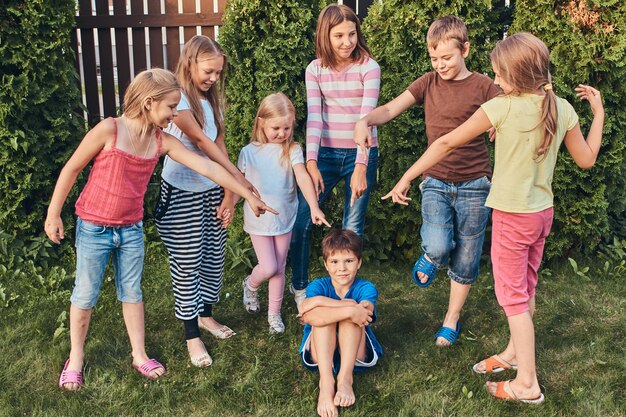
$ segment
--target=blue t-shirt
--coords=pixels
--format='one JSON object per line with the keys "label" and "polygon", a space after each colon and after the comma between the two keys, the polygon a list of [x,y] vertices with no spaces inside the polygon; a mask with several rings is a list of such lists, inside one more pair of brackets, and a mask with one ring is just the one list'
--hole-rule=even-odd
{"label": "blue t-shirt", "polygon": [[[373,324],[376,320],[377,316],[376,303],[378,296],[378,292],[374,284],[364,279],[357,277],[343,299],[353,299],[358,303],[364,300],[371,302],[374,307],[372,319]],[[307,285],[306,292],[306,298],[318,296],[322,296],[337,300],[341,300],[342,298],[337,295],[331,281],[331,277],[325,277],[316,279]],[[375,337],[369,324],[365,330],[371,341],[375,352],[382,358],[382,347]],[[304,333],[300,348],[301,354],[305,348],[306,342],[311,332],[312,325],[306,324],[304,327]]]}

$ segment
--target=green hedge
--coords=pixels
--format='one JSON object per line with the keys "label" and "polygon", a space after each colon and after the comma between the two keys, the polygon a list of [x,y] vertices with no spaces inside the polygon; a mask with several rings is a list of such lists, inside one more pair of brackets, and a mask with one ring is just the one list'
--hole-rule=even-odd
{"label": "green hedge", "polygon": [[80,94],[74,66],[74,54],[70,47],[70,36],[74,22],[75,0],[58,0],[54,1],[34,0],[30,1],[6,1],[0,9],[0,193],[0,228],[11,235],[24,238],[42,232],[45,213],[60,169],[81,138],[83,130],[83,120],[74,110],[80,108]]}
{"label": "green hedge", "polygon": [[[382,83],[379,105],[384,104],[403,92],[416,77],[432,70],[426,43],[426,33],[431,23],[438,18],[447,15],[455,15],[461,17],[468,27],[471,47],[467,65],[470,70],[492,75],[489,59],[489,53],[509,23],[511,10],[507,8],[497,7],[497,2],[487,1],[444,1],[387,0],[381,3],[375,2],[369,10],[364,25],[365,36],[374,58],[380,63]],[[425,133],[423,106],[413,106],[394,120],[379,128],[380,158],[378,191],[374,194],[370,204],[366,234],[369,245],[376,248],[375,255],[384,260],[390,253],[395,258],[414,259],[419,256],[421,219],[418,180],[414,182],[410,194],[413,199],[408,207],[394,205],[387,201],[381,201],[380,197],[391,190],[403,173],[426,149],[427,141]]]}
{"label": "green hedge", "polygon": [[587,134],[592,118],[592,114],[587,103],[579,101],[575,96],[574,87],[581,83],[596,86],[603,94],[606,117],[602,149],[593,169],[585,171],[577,167],[564,148],[557,167],[553,186],[555,194],[555,223],[547,248],[549,255],[558,255],[573,249],[578,250],[593,251],[597,246],[601,237],[608,234],[626,236],[626,163],[624,138],[626,134],[626,35],[626,3],[622,1],[590,1],[518,0],[511,32],[528,31],[542,39],[550,49],[556,94],[567,99],[573,104],[579,116],[583,134]]}

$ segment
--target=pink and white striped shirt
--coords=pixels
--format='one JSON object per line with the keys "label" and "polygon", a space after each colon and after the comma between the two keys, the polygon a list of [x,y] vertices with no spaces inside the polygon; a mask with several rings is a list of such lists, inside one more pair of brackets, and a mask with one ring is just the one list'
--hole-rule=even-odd
{"label": "pink and white striped shirt", "polygon": [[[330,68],[323,68],[319,59],[312,61],[306,69],[305,76],[307,95],[306,160],[317,160],[320,146],[335,148],[357,148],[353,140],[353,132],[355,124],[360,118],[376,108],[380,89],[380,68],[377,62],[371,58],[366,58],[361,64],[355,63],[338,72]],[[367,164],[366,159],[358,147],[356,163]],[[372,131],[372,146],[378,146],[376,127]]]}

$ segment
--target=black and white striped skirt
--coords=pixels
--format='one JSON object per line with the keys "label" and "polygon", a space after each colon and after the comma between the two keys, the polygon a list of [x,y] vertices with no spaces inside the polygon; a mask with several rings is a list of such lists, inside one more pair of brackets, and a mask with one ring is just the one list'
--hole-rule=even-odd
{"label": "black and white striped skirt", "polygon": [[162,180],[159,198],[155,211],[155,221],[159,234],[167,249],[169,255],[170,267],[175,303],[175,316],[182,320],[190,320],[196,318],[203,310],[205,304],[214,304],[218,302],[223,282],[225,251],[227,234],[216,214],[225,194],[220,186],[205,192],[190,192],[178,189]]}

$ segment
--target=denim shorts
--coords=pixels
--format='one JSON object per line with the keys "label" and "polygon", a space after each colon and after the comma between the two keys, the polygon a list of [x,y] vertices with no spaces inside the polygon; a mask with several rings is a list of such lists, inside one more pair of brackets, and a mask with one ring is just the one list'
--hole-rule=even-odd
{"label": "denim shorts", "polygon": [[479,274],[480,259],[484,240],[484,235],[491,209],[485,206],[485,201],[490,191],[491,183],[487,177],[483,177],[472,180],[460,182],[450,182],[428,177],[419,185],[422,195],[422,216],[423,222],[420,232],[422,239],[422,249],[439,269],[448,265],[448,276],[453,280],[461,284],[468,285],[475,282]]}
{"label": "denim shorts", "polygon": [[115,283],[118,300],[122,302],[137,303],[142,301],[141,281],[144,259],[144,246],[143,223],[139,222],[129,226],[104,226],[93,224],[78,218],[76,226],[76,256],[77,260],[75,284],[70,300],[73,305],[79,308],[86,309],[92,308],[96,305],[108,260],[112,258],[115,274]]}

